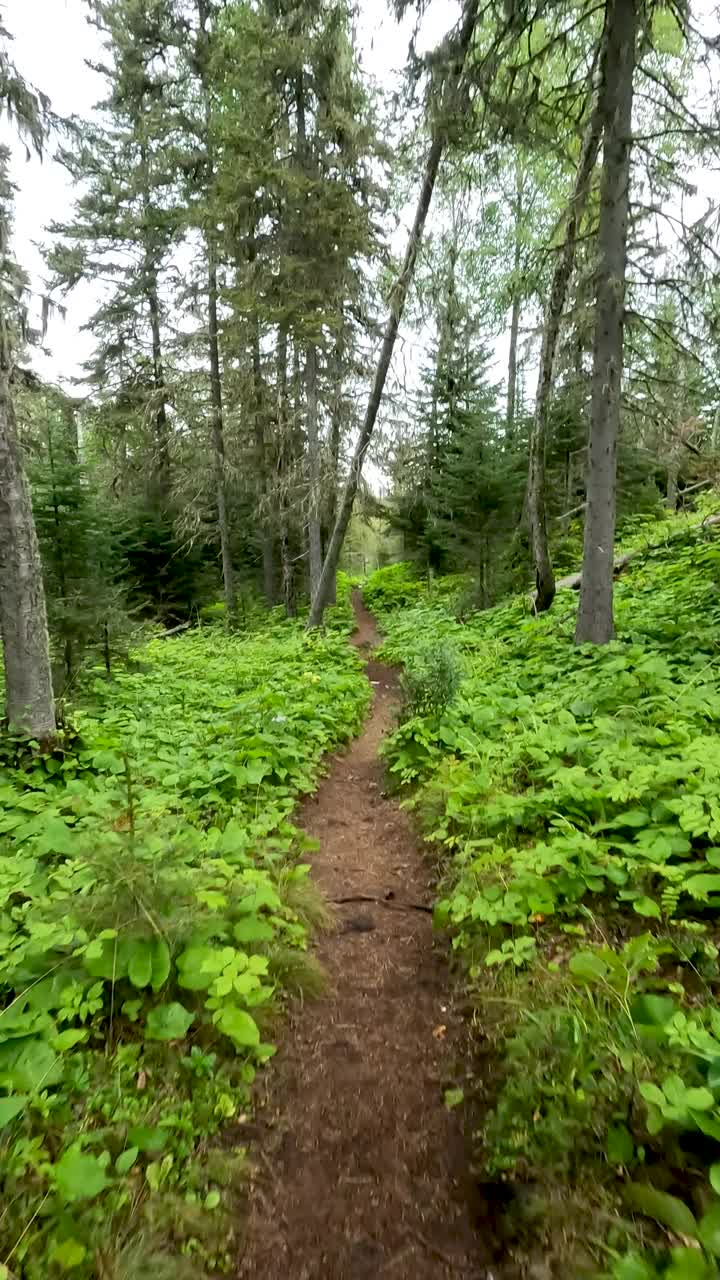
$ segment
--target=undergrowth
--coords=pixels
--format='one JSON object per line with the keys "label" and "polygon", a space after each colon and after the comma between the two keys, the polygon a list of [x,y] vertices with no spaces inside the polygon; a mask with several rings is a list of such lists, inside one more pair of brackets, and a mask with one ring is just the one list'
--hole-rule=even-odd
{"label": "undergrowth", "polygon": [[272,1054],[273,1024],[286,992],[317,988],[322,978],[306,951],[309,928],[325,918],[302,859],[310,843],[290,822],[298,797],[312,789],[322,755],[352,735],[366,711],[369,688],[346,638],[351,616],[347,604],[337,607],[324,633],[304,636],[299,624],[273,621],[260,630],[230,637],[214,625],[148,644],[114,680],[88,676],[63,745],[48,756],[4,742],[0,782],[0,1276],[28,1280],[72,1274],[77,1280],[179,1277],[234,1270],[241,1224],[237,1197],[244,1178],[243,1150],[231,1127],[245,1120],[255,1073]]}
{"label": "undergrowth", "polygon": [[616,584],[617,640],[602,649],[573,646],[576,594],[561,591],[551,614],[534,619],[522,599],[460,621],[450,591],[426,592],[407,566],[381,570],[370,579],[364,598],[377,609],[386,638],[382,656],[421,678],[429,645],[451,649],[464,668],[464,679],[451,701],[404,720],[385,746],[389,769],[439,855],[442,879],[435,923],[450,932],[473,1001],[477,1041],[492,1049],[501,1074],[476,1137],[487,1176],[516,1188],[517,1252],[523,1231],[554,1261],[557,1275],[603,1275],[618,1280],[700,1280],[720,1276],[720,966],[720,536],[694,519],[677,516],[631,534],[641,553]]}

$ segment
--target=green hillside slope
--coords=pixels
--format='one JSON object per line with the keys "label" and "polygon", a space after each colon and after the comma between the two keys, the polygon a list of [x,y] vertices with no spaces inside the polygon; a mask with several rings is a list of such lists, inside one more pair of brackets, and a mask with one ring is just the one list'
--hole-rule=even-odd
{"label": "green hillside slope", "polygon": [[512,1185],[512,1227],[519,1259],[541,1250],[556,1275],[607,1275],[619,1280],[720,1276],[720,1009],[717,1004],[720,885],[720,538],[713,527],[670,518],[636,543],[645,546],[616,586],[618,638],[606,648],[576,648],[572,642],[576,595],[562,591],[551,614],[535,620],[523,600],[463,619],[456,607],[459,583],[441,584],[431,595],[405,565],[382,570],[370,578],[365,598],[382,619],[385,657],[406,665],[406,716],[386,747],[387,762],[440,858],[441,888],[435,923],[449,930],[472,1001],[477,1061],[498,1063],[491,1079],[481,1070],[475,1083],[476,1143],[485,1178]]}

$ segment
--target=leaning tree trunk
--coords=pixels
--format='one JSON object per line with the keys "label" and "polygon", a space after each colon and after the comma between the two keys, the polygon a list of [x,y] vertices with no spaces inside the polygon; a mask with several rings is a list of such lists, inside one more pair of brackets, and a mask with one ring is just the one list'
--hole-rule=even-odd
{"label": "leaning tree trunk", "polygon": [[364,460],[370,444],[380,405],[397,335],[432,199],[441,159],[447,142],[448,117],[456,107],[456,101],[463,70],[477,20],[477,0],[471,0],[467,6],[452,63],[434,124],[413,224],[408,241],[402,268],[393,288],[378,362],[364,420],[361,428],[326,555],[318,588],[312,601],[307,625],[309,629],[321,624],[331,585],[335,578],[344,539],[349,525],[358,488]]}
{"label": "leaning tree trunk", "polygon": [[[536,576],[535,610],[540,613],[550,608],[555,596],[555,579],[548,545],[546,499],[546,465],[547,425],[555,358],[561,322],[568,289],[574,266],[577,235],[597,158],[603,123],[602,105],[598,91],[584,133],[573,192],[568,210],[563,243],[555,263],[543,330],[534,415],[530,438],[527,504],[532,551]],[[602,84],[606,75],[609,50],[607,22],[602,40],[600,80]]]}
{"label": "leaning tree trunk", "polygon": [[217,303],[218,298],[217,271],[214,245],[209,234],[206,239],[208,267],[208,332],[210,375],[212,436],[218,530],[220,543],[227,627],[232,627],[236,620],[237,606],[227,507],[227,491],[222,386],[220,366]]}
{"label": "leaning tree trunk", "polygon": [[0,355],[0,631],[2,637],[5,675],[5,714],[11,729],[44,743],[55,737],[56,727],[45,602],[41,565],[29,490],[23,467],[10,388],[9,361]]}
{"label": "leaning tree trunk", "polygon": [[616,508],[616,478],[622,368],[632,117],[633,83],[637,21],[635,0],[609,0],[607,70],[601,90],[604,134],[598,241],[598,260],[591,413],[587,475],[587,504],[584,537],[583,574],[575,637],[577,643],[607,644],[614,635],[613,604],[613,566]]}

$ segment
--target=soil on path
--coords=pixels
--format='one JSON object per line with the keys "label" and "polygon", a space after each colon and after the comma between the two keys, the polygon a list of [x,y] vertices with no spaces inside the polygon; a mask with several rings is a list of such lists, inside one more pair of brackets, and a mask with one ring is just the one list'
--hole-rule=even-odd
{"label": "soil on path", "polygon": [[[430,914],[415,908],[431,903],[429,880],[407,817],[383,792],[383,769],[377,753],[383,735],[392,728],[397,694],[395,673],[370,659],[366,669],[374,690],[373,708],[363,733],[333,765],[314,798],[304,805],[299,824],[321,843],[312,860],[314,880],[330,902],[364,896],[378,901],[336,904],[337,926],[316,949],[329,978],[327,995],[294,1012],[287,1027],[267,1103],[259,1117],[260,1134],[251,1154],[262,1162],[254,1173],[247,1243],[239,1274],[245,1280],[332,1280],[491,1280],[481,1240],[474,1233],[463,1182],[464,1154],[458,1119],[443,1106],[442,1091],[446,1066],[447,974],[441,956],[433,948]],[[374,623],[357,595],[355,644],[367,651],[377,640]]]}

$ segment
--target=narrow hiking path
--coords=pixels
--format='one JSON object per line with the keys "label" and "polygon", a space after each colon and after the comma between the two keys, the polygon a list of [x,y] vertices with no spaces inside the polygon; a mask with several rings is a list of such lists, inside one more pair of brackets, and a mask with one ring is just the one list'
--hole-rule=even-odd
{"label": "narrow hiking path", "polygon": [[[383,736],[392,727],[398,687],[394,671],[370,659],[366,670],[374,689],[374,704],[364,730],[343,756],[336,758],[315,796],[304,804],[299,822],[321,845],[313,860],[313,878],[337,912],[337,928],[319,941],[317,952],[329,978],[327,995],[293,1012],[281,1048],[269,1099],[257,1118],[259,1129],[247,1244],[239,1274],[245,1280],[450,1280],[453,1276],[491,1280],[481,1242],[474,1233],[463,1181],[464,1154],[458,1119],[442,1105],[443,1068],[446,1062],[445,1027],[449,1025],[447,973],[441,956],[433,950],[430,914],[415,908],[430,905],[429,877],[408,820],[397,804],[383,795],[383,769],[377,753]],[[356,592],[357,646],[366,650],[378,640],[374,623]]]}

